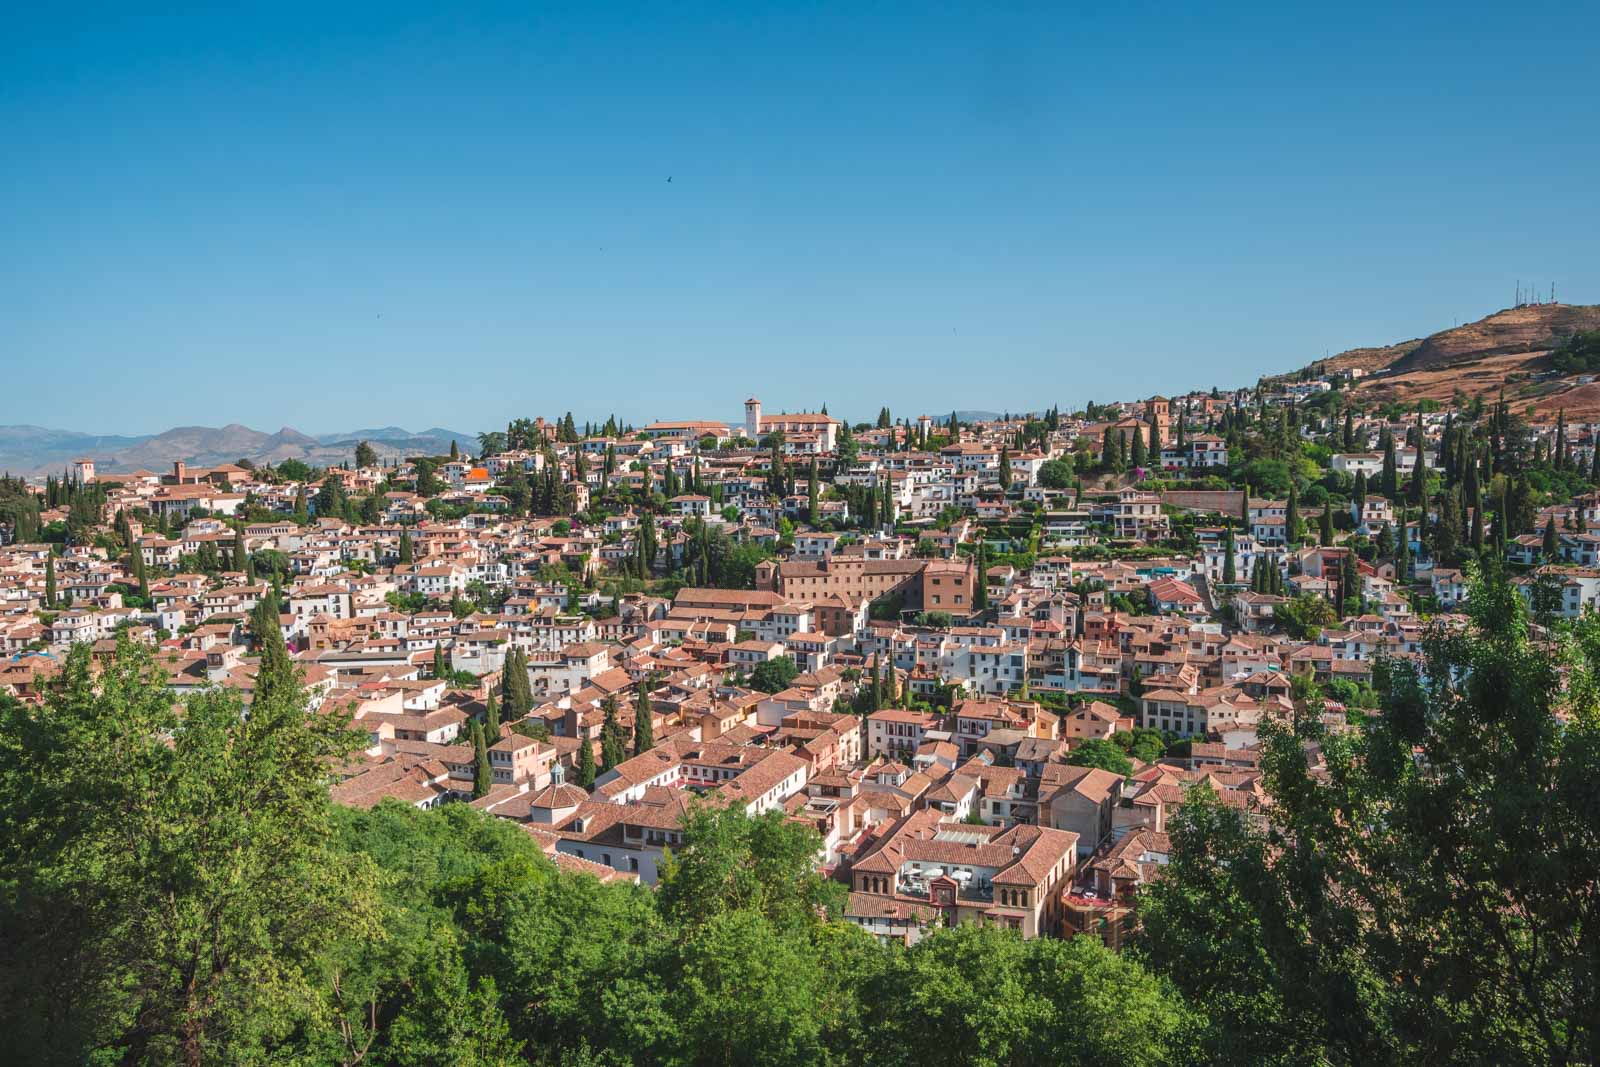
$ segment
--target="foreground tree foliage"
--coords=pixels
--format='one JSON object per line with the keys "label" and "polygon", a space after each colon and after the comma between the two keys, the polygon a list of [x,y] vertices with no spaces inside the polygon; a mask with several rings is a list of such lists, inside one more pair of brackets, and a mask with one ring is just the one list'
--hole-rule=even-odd
{"label": "foreground tree foliage", "polygon": [[[1202,1051],[1209,1061],[1273,1063],[1591,1063],[1600,1061],[1600,914],[1600,620],[1585,618],[1544,646],[1530,642],[1523,599],[1506,581],[1495,577],[1473,583],[1468,630],[1431,636],[1421,665],[1389,663],[1382,672],[1383,714],[1354,740],[1325,736],[1313,720],[1273,732],[1262,765],[1274,803],[1270,832],[1248,827],[1211,797],[1197,795],[1177,821],[1174,861],[1146,898],[1146,961],[1205,1009]],[[1328,772],[1308,774],[1307,747],[1320,745]]]}
{"label": "foreground tree foliage", "polygon": [[325,760],[350,751],[350,733],[330,718],[305,715],[299,690],[275,679],[246,716],[238,692],[208,691],[177,710],[149,651],[125,644],[97,678],[86,646],[75,648],[42,708],[9,701],[0,712],[0,787],[7,799],[0,825],[0,991],[13,1045],[59,1061],[218,1062],[235,1050],[281,1043],[327,1014],[323,950],[333,940],[378,936],[374,867],[336,851],[334,817],[326,798]]}
{"label": "foreground tree foliage", "polygon": [[1175,1059],[1190,1018],[1174,993],[1136,962],[1086,942],[1027,941],[995,928],[937,931],[911,950],[883,946],[837,916],[845,892],[815,872],[816,832],[775,812],[762,817],[697,809],[657,891],[557,872],[523,828],[458,804],[425,812],[391,802],[367,812],[336,808],[326,797],[331,768],[351,752],[353,736],[334,715],[308,714],[291,666],[279,663],[253,706],[222,690],[174,704],[152,652],[125,644],[102,666],[79,648],[42,706],[5,702],[0,718],[0,998],[10,1057],[42,1063],[221,1064],[888,1064],[1164,1063]]}

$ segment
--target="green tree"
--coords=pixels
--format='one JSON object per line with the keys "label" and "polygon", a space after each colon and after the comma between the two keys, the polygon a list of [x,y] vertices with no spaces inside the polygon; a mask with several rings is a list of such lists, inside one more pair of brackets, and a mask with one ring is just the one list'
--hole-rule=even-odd
{"label": "green tree", "polygon": [[575,776],[577,785],[584,790],[593,790],[596,775],[596,768],[592,742],[588,735],[580,733]]}
{"label": "green tree", "polygon": [[1133,770],[1132,763],[1122,749],[1110,741],[1100,738],[1087,738],[1077,742],[1067,754],[1066,762],[1073,765],[1101,768],[1125,776],[1131,774]]}
{"label": "green tree", "polygon": [[680,930],[693,930],[728,912],[745,911],[757,913],[779,931],[813,930],[824,915],[839,915],[848,896],[843,885],[824,876],[814,861],[821,841],[813,827],[791,821],[776,809],[752,818],[740,807],[722,808],[708,802],[694,806],[683,819],[683,842],[663,859],[657,898],[663,918]]}
{"label": "green tree", "polygon": [[625,745],[618,717],[618,707],[614,694],[608,694],[602,702],[603,720],[601,735],[602,752],[600,765],[602,771],[610,771],[625,759]]}
{"label": "green tree", "polygon": [[492,690],[487,694],[484,721],[486,738],[491,738],[497,741],[502,736],[499,708],[495,694]]}
{"label": "green tree", "polygon": [[794,657],[784,655],[759,663],[751,672],[749,682],[751,688],[768,693],[775,693],[788,688],[799,672]]}
{"label": "green tree", "polygon": [[1237,579],[1236,564],[1236,546],[1233,526],[1230,524],[1225,531],[1224,560],[1222,572],[1222,582],[1226,585],[1234,585]]}
{"label": "green tree", "polygon": [[639,685],[636,698],[633,754],[638,756],[654,748],[653,733],[653,709],[650,691],[650,683],[648,679]]}
{"label": "green tree", "polygon": [[483,725],[475,720],[470,723],[469,733],[474,754],[475,768],[473,794],[475,798],[484,796],[492,789],[493,779],[492,772]]}
{"label": "green tree", "polygon": [[[1600,880],[1600,824],[1590,817],[1594,780],[1600,772],[1600,624],[1590,617],[1572,627],[1569,641],[1534,644],[1522,598],[1503,576],[1472,581],[1465,631],[1435,631],[1418,661],[1394,661],[1379,670],[1382,713],[1357,734],[1329,735],[1314,718],[1264,726],[1263,785],[1272,800],[1268,828],[1196,790],[1174,822],[1172,862],[1143,895],[1147,950],[1152,964],[1205,1012],[1200,1045],[1209,1060],[1334,1063],[1466,1062],[1532,1064],[1593,1062],[1600,1047],[1600,988],[1588,981],[1597,933],[1586,895]],[[1322,754],[1315,768],[1304,757],[1309,745]]]}
{"label": "green tree", "polygon": [[1074,484],[1076,477],[1071,456],[1048,460],[1041,464],[1038,475],[1039,484],[1044,487],[1058,490],[1070,488]]}
{"label": "green tree", "polygon": [[810,462],[808,474],[808,522],[814,527],[820,520],[820,478],[817,459],[813,456]]}
{"label": "green tree", "polygon": [[280,619],[281,609],[275,592],[268,590],[257,603],[251,614],[251,631],[257,645],[258,661],[254,700],[261,701],[280,691],[298,692],[300,683],[297,670],[288,652],[283,636]]}
{"label": "green tree", "polygon": [[45,607],[50,610],[55,610],[57,606],[57,582],[54,552],[46,556],[45,583]]}
{"label": "green tree", "polygon": [[398,549],[398,561],[402,564],[411,564],[413,560],[413,546],[408,527],[402,527],[400,534]]}
{"label": "green tree", "polygon": [[370,443],[364,440],[356,446],[354,457],[354,464],[357,469],[376,467],[378,463],[378,457],[376,451]]}
{"label": "green tree", "polygon": [[73,650],[41,704],[0,701],[0,785],[8,799],[0,818],[0,998],[13,1051],[33,1050],[62,1062],[208,1063],[255,1062],[325,1011],[323,956],[328,945],[379,937],[375,872],[369,862],[336,850],[326,774],[330,761],[344,761],[358,742],[340,715],[307,715],[303,692],[286,690],[257,695],[246,716],[238,691],[218,689],[193,694],[179,710],[151,650],[124,640],[98,670],[86,645]]}

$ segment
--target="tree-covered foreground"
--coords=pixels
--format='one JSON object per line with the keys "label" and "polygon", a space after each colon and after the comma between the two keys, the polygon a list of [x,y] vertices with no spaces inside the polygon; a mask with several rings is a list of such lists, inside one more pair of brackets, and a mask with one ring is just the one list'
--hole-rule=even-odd
{"label": "tree-covered foreground", "polygon": [[174,705],[147,651],[127,645],[99,671],[80,648],[41,705],[6,702],[0,720],[0,1017],[6,1021],[6,1058],[38,1063],[555,1064],[1594,1063],[1597,1037],[1596,904],[1600,858],[1600,628],[1588,620],[1535,645],[1518,594],[1497,581],[1475,589],[1472,629],[1435,637],[1424,662],[1385,670],[1385,711],[1354,738],[1322,736],[1312,717],[1270,734],[1264,766],[1274,802],[1271,831],[1251,829],[1202,792],[1185,806],[1168,875],[1144,896],[1145,935],[1120,956],[1087,939],[1022,941],[1010,932],[970,927],[936,931],[910,950],[881,944],[838,918],[843,889],[812,872],[812,832],[779,818],[700,811],[656,891],[556,871],[525,830],[458,804],[426,813],[392,803],[363,813],[328,802],[328,767],[352,752],[354,736],[331,715],[308,714],[289,662],[269,648],[248,717],[236,692],[214,691]]}

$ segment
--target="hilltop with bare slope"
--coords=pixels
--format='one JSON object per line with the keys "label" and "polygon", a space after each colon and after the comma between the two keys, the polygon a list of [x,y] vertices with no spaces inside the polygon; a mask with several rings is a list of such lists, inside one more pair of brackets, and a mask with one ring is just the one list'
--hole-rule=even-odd
{"label": "hilltop with bare slope", "polygon": [[1305,371],[1317,374],[1357,369],[1365,374],[1355,389],[1363,399],[1410,403],[1429,398],[1446,404],[1459,394],[1495,396],[1503,390],[1514,407],[1548,414],[1563,408],[1575,419],[1600,419],[1600,383],[1582,381],[1582,376],[1564,376],[1555,371],[1548,353],[1571,333],[1600,329],[1600,305],[1573,305],[1549,303],[1503,309],[1474,322],[1389,346],[1353,349],[1311,364]]}

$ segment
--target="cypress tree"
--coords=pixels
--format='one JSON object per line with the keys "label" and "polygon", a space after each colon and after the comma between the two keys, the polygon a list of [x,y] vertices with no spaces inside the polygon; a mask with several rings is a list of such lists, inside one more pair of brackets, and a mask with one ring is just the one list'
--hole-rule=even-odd
{"label": "cypress tree", "polygon": [[256,701],[262,701],[295,685],[294,668],[285,645],[279,620],[280,608],[276,593],[270,590],[259,600],[252,613],[251,626],[258,647],[259,659],[255,696]]}
{"label": "cypress tree", "polygon": [[1242,529],[1248,531],[1250,524],[1250,484],[1246,481],[1242,487],[1240,511],[1239,517]]}
{"label": "cypress tree", "polygon": [[1359,572],[1354,552],[1347,552],[1341,561],[1340,573],[1341,581],[1341,609],[1344,601],[1354,598],[1358,599],[1357,614],[1360,610],[1360,581]]}
{"label": "cypress tree", "polygon": [[485,731],[488,736],[498,740],[501,735],[501,725],[499,708],[495,695],[491,690],[487,696],[485,715]]}
{"label": "cypress tree", "polygon": [[1230,524],[1225,531],[1225,553],[1222,572],[1222,582],[1226,585],[1235,584],[1237,576],[1235,554],[1235,537],[1233,528]]}
{"label": "cypress tree", "polygon": [[475,768],[473,794],[474,798],[484,797],[492,788],[492,773],[484,729],[481,723],[473,721],[470,726],[470,737],[474,752]]}
{"label": "cypress tree", "polygon": [[1296,486],[1291,481],[1286,508],[1285,529],[1286,544],[1292,545],[1300,543],[1300,519]]}
{"label": "cypress tree", "polygon": [[1470,542],[1475,552],[1481,553],[1484,545],[1483,501],[1481,496],[1468,498],[1471,506],[1470,525]]}
{"label": "cypress tree", "polygon": [[435,679],[443,678],[446,674],[447,668],[445,659],[440,642],[436,641],[433,659],[432,672]]}
{"label": "cypress tree", "polygon": [[1548,519],[1543,536],[1542,553],[1546,560],[1552,561],[1556,559],[1559,551],[1558,535],[1554,517],[1552,514]]}
{"label": "cypress tree", "polygon": [[977,546],[975,556],[976,579],[973,600],[975,611],[979,613],[986,612],[989,606],[988,599],[986,574],[987,566],[986,544],[980,540]]}
{"label": "cypress tree", "polygon": [[525,650],[517,649],[517,667],[513,679],[513,687],[514,703],[511,707],[514,717],[520,719],[532,710],[534,703],[528,672],[527,658]]}
{"label": "cypress tree", "polygon": [[1558,411],[1558,419],[1553,456],[1554,467],[1558,470],[1565,470],[1567,454],[1566,426],[1564,408]]}
{"label": "cypress tree", "polygon": [[1408,526],[1402,514],[1397,529],[1395,560],[1396,580],[1403,582],[1410,581],[1412,567],[1410,558]]}
{"label": "cypress tree", "polygon": [[54,610],[57,602],[57,581],[53,550],[51,554],[47,556],[45,576],[45,604],[47,609]]}
{"label": "cypress tree", "polygon": [[245,568],[247,555],[242,527],[236,527],[235,532],[233,550],[233,569],[243,571]]}
{"label": "cypress tree", "polygon": [[137,586],[138,595],[148,604],[150,595],[148,585],[146,569],[142,550],[135,546],[132,552],[133,565],[132,570]]}
{"label": "cypress tree", "polygon": [[1319,543],[1325,547],[1334,545],[1334,529],[1332,521],[1332,507],[1330,503],[1324,506],[1320,521],[1319,536]]}
{"label": "cypress tree", "polygon": [[1147,465],[1147,453],[1144,432],[1136,426],[1131,439],[1130,467],[1141,468]]}
{"label": "cypress tree", "polygon": [[875,711],[881,708],[884,694],[881,667],[880,652],[874,652],[872,666],[872,675],[870,705],[870,710]]}
{"label": "cypress tree", "polygon": [[399,563],[408,564],[413,563],[413,548],[409,530],[403,527],[401,531],[398,552]]}
{"label": "cypress tree", "polygon": [[810,462],[808,474],[808,522],[813,526],[817,525],[820,518],[819,470],[817,458],[813,456]]}
{"label": "cypress tree", "polygon": [[638,688],[635,711],[634,754],[638,755],[653,749],[653,710],[650,695],[650,686],[647,678]]}
{"label": "cypress tree", "polygon": [[1002,446],[999,459],[999,482],[1002,490],[1009,490],[1012,482],[1012,477],[1009,452],[1008,448]]}
{"label": "cypress tree", "polygon": [[587,791],[593,789],[596,773],[596,769],[592,741],[586,734],[581,734],[575,776],[577,785]]}
{"label": "cypress tree", "polygon": [[622,761],[625,757],[617,706],[615,696],[607,694],[603,702],[604,716],[601,735],[602,751],[601,771],[609,771]]}
{"label": "cypress tree", "polygon": [[1392,434],[1385,427],[1382,445],[1384,455],[1380,486],[1380,492],[1392,502],[1398,502],[1398,472],[1395,446]]}
{"label": "cypress tree", "polygon": [[1353,416],[1351,412],[1347,410],[1345,414],[1342,436],[1342,447],[1347,451],[1353,448],[1354,439]]}

